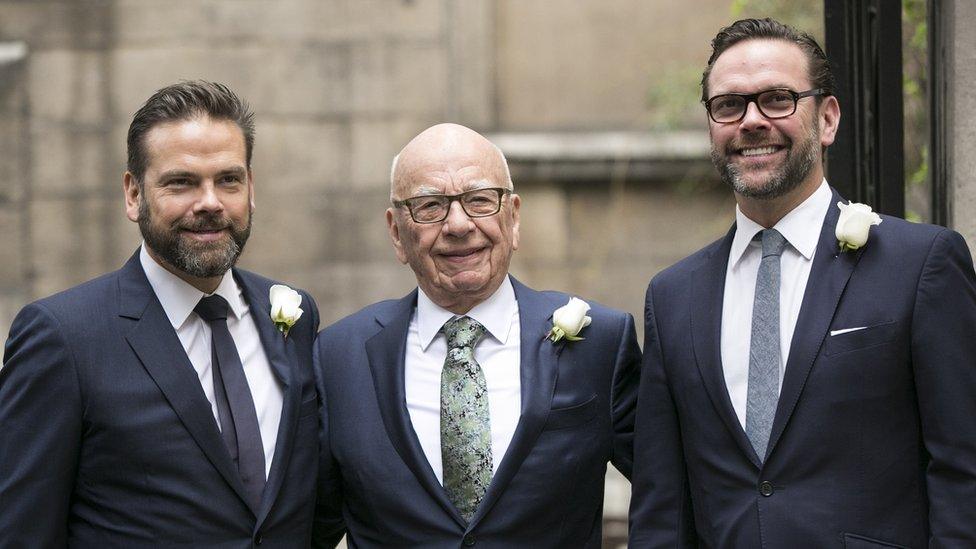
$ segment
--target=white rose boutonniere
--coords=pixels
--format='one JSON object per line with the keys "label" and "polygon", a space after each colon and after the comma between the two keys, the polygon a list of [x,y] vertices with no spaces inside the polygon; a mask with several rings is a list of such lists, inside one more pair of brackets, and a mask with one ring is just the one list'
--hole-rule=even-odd
{"label": "white rose boutonniere", "polygon": [[871,207],[865,204],[855,203],[844,204],[838,201],[837,205],[841,212],[835,230],[835,234],[840,246],[840,252],[853,251],[865,245],[868,239],[871,226],[880,224],[882,220],[878,214],[872,211]]}
{"label": "white rose boutonniere", "polygon": [[590,307],[586,302],[573,296],[567,304],[557,309],[553,313],[553,326],[545,337],[549,338],[552,342],[556,342],[564,338],[568,341],[577,341],[585,338],[577,337],[581,330],[590,324],[593,319],[585,314],[589,311]]}
{"label": "white rose boutonniere", "polygon": [[285,285],[276,284],[271,286],[270,291],[271,312],[270,316],[276,327],[287,337],[289,331],[302,315],[303,311],[300,307],[302,298],[298,292]]}

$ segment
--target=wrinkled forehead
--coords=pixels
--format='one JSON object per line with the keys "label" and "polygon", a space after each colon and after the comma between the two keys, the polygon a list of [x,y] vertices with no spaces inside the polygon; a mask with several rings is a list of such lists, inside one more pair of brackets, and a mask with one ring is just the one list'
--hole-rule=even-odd
{"label": "wrinkled forehead", "polygon": [[402,197],[423,193],[460,192],[474,188],[485,187],[509,187],[503,158],[493,146],[472,146],[463,142],[418,150],[404,150],[398,158],[393,174],[392,189],[393,193]]}

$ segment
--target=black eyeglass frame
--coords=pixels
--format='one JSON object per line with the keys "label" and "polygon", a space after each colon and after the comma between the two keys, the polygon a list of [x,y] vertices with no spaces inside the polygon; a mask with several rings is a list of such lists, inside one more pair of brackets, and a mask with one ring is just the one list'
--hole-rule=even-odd
{"label": "black eyeglass frame", "polygon": [[[512,189],[497,187],[489,187],[485,188],[479,188],[452,195],[439,194],[419,195],[400,200],[391,200],[393,206],[398,208],[406,206],[413,221],[419,224],[430,224],[443,222],[448,217],[453,202],[458,201],[465,214],[472,218],[478,218],[489,217],[497,214],[501,211],[502,203],[504,196],[513,193]],[[414,214],[413,207],[410,202],[417,199],[429,199],[432,198],[442,198],[447,199],[447,203],[443,217],[435,220],[425,221],[418,220]],[[494,191],[498,194],[497,207],[493,212],[480,214],[477,213],[473,214],[466,209],[462,198],[471,194],[486,191]]]}
{"label": "black eyeglass frame", "polygon": [[[782,119],[793,115],[796,111],[797,105],[799,100],[806,97],[819,96],[826,96],[823,88],[815,88],[801,92],[797,92],[787,88],[774,88],[750,94],[732,93],[717,95],[710,98],[704,102],[707,112],[711,120],[718,124],[728,124],[741,122],[748,110],[749,103],[755,103],[761,114],[767,118],[772,119]],[[787,114],[772,116],[766,113],[763,109],[758,100],[761,95],[766,94],[771,92],[784,92],[789,94],[793,99],[793,109]],[[715,119],[711,106],[714,101],[721,98],[730,96],[741,97],[744,101],[744,107],[740,116],[734,120],[720,121]]]}

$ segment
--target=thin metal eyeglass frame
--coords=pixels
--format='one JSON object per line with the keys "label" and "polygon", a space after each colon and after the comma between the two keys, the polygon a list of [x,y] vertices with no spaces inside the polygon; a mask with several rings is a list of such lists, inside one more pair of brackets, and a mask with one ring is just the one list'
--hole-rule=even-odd
{"label": "thin metal eyeglass frame", "polygon": [[[787,88],[774,88],[751,94],[730,93],[718,95],[708,99],[704,103],[708,114],[711,120],[718,124],[728,124],[741,122],[748,110],[749,103],[755,103],[760,113],[767,118],[772,119],[781,119],[791,116],[796,112],[798,101],[803,98],[808,97],[825,95],[823,88],[818,88],[812,89],[802,92],[796,92]],[[763,109],[758,100],[759,96],[767,93],[776,91],[790,94],[793,99],[793,109],[787,114],[775,116],[768,115]],[[739,97],[744,99],[744,106],[739,117],[733,120],[721,121],[715,119],[711,107],[712,102],[718,99],[731,96]]]}
{"label": "thin metal eyeglass frame", "polygon": [[[501,209],[503,197],[514,192],[510,189],[497,187],[488,187],[469,190],[455,195],[434,194],[428,195],[420,195],[400,200],[392,200],[393,206],[398,208],[406,206],[411,218],[415,223],[422,224],[430,224],[442,222],[448,217],[453,202],[458,201],[465,214],[472,218],[490,217],[499,213]],[[415,216],[410,201],[416,199],[422,199],[425,198],[444,198],[448,200],[443,217],[435,220],[425,221],[418,220]],[[485,214],[471,214],[465,207],[462,197],[477,192],[490,191],[495,191],[498,195],[497,207],[493,212]]]}

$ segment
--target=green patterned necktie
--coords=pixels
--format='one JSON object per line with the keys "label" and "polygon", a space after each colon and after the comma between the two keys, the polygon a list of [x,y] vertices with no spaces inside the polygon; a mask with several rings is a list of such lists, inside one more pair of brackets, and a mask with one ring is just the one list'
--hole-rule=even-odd
{"label": "green patterned necktie", "polygon": [[441,376],[440,426],[443,475],[443,485],[449,498],[465,519],[470,521],[482,499],[492,478],[493,468],[489,407],[486,382],[482,369],[473,356],[473,348],[485,333],[485,328],[474,319],[464,316],[447,321],[442,330],[447,338],[448,350]]}

